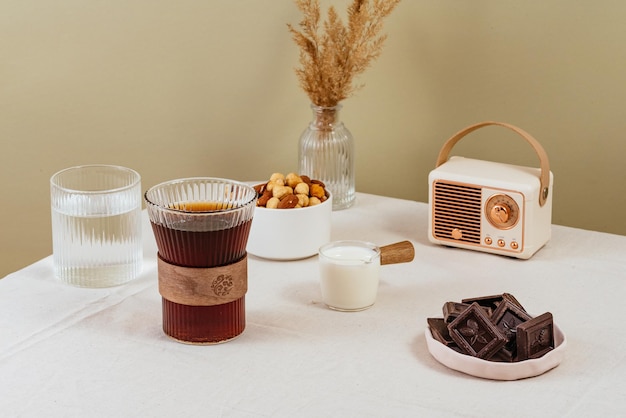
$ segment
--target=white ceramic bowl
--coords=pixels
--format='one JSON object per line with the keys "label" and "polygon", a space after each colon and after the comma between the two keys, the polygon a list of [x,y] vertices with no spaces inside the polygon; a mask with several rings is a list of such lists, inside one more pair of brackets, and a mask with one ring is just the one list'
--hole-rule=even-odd
{"label": "white ceramic bowl", "polygon": [[433,338],[431,332],[430,327],[426,326],[425,336],[428,349],[432,356],[438,361],[449,368],[477,377],[495,380],[515,380],[538,376],[558,366],[561,362],[564,356],[566,345],[566,338],[563,332],[554,323],[555,348],[539,358],[510,363],[490,361],[459,353]]}
{"label": "white ceramic bowl", "polygon": [[275,260],[295,260],[310,257],[317,254],[320,247],[330,241],[331,231],[332,196],[328,191],[329,196],[327,200],[318,205],[303,208],[281,209],[268,209],[264,207],[256,207],[252,222],[247,248],[247,253],[263,258]]}

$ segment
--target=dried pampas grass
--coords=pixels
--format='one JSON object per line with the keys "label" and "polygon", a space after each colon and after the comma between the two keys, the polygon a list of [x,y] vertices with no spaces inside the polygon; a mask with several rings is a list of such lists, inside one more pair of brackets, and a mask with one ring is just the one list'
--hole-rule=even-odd
{"label": "dried pampas grass", "polygon": [[347,11],[347,26],[342,21],[333,6],[329,8],[326,21],[320,26],[320,8],[318,0],[296,0],[296,5],[304,15],[298,30],[288,23],[288,28],[300,50],[299,62],[301,66],[295,70],[301,86],[314,105],[326,107],[333,107],[363,86],[354,84],[354,78],[365,71],[370,64],[380,56],[386,35],[381,33],[384,20],[401,0],[353,0]]}

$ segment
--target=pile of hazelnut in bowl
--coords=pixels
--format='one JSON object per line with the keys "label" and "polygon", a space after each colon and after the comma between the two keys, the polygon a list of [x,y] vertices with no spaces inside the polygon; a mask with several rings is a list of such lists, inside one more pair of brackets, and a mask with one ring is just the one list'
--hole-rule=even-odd
{"label": "pile of hazelnut in bowl", "polygon": [[323,182],[306,176],[290,173],[286,175],[277,172],[271,175],[268,181],[254,186],[258,196],[258,200],[253,219],[247,247],[248,253],[259,257],[276,260],[292,260],[306,258],[317,254],[320,247],[330,241],[332,202],[332,195],[326,188]]}
{"label": "pile of hazelnut in bowl", "polygon": [[300,208],[318,205],[327,200],[328,196],[324,183],[319,180],[312,180],[308,176],[291,173],[285,175],[281,173],[273,173],[267,183],[259,184],[254,187],[257,192],[258,196],[257,206],[264,207],[268,209],[279,209]]}

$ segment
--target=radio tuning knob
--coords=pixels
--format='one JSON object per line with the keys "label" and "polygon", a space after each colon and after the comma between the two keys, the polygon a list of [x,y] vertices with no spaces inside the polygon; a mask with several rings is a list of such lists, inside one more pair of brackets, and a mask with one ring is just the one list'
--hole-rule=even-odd
{"label": "radio tuning knob", "polygon": [[485,206],[486,217],[493,226],[499,229],[508,229],[513,227],[517,223],[519,216],[519,207],[513,198],[505,194],[495,194],[488,199]]}
{"label": "radio tuning knob", "polygon": [[493,206],[491,210],[491,216],[493,220],[499,223],[504,224],[508,221],[510,212],[510,208],[504,203],[500,203]]}

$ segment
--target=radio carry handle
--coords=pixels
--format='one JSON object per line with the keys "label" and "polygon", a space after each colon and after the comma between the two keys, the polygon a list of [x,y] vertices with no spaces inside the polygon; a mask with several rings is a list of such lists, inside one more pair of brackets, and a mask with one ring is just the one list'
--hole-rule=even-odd
{"label": "radio carry handle", "polygon": [[493,125],[501,126],[509,129],[517,133],[523,138],[532,146],[540,160],[540,167],[541,171],[540,178],[541,191],[539,194],[539,202],[540,206],[544,205],[548,197],[549,192],[550,172],[549,160],[546,152],[539,142],[528,133],[522,129],[508,123],[491,121],[485,121],[467,127],[458,132],[446,141],[441,149],[437,160],[436,167],[438,167],[447,161],[450,152],[455,145],[466,135],[482,127]]}

